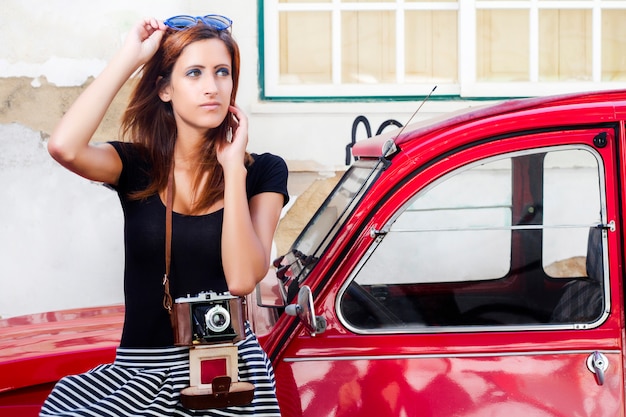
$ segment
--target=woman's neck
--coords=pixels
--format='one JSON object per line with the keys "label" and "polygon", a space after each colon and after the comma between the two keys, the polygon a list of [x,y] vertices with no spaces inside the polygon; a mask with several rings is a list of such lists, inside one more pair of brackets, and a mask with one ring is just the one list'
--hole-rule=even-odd
{"label": "woman's neck", "polygon": [[182,168],[190,169],[196,166],[200,160],[200,151],[204,138],[199,138],[191,140],[182,138],[179,136],[176,141],[174,152],[174,162],[175,166]]}

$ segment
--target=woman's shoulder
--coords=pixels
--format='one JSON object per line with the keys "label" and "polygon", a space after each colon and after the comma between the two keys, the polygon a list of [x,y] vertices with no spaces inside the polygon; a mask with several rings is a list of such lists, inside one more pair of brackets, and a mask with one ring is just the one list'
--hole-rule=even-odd
{"label": "woman's shoulder", "polygon": [[284,204],[288,203],[289,197],[287,187],[288,169],[287,165],[282,157],[269,153],[263,153],[261,154],[250,154],[253,160],[252,164],[248,166],[248,175],[247,180],[248,196],[251,197],[256,194],[264,192],[276,192],[284,195]]}
{"label": "woman's shoulder", "polygon": [[151,167],[149,156],[147,150],[141,145],[132,142],[110,141],[109,143],[117,152],[122,162],[122,171],[118,183],[118,189],[123,190],[137,190],[145,188],[149,182],[149,174]]}
{"label": "woman's shoulder", "polygon": [[130,142],[116,141],[109,141],[108,143],[113,146],[118,153],[122,159],[128,158],[139,159],[145,159],[147,156],[144,147],[138,144]]}
{"label": "woman's shoulder", "polygon": [[150,164],[150,157],[146,148],[142,145],[130,142],[114,141],[107,142],[114,147],[122,161],[124,168],[130,168],[132,165],[143,169],[149,168]]}
{"label": "woman's shoulder", "polygon": [[283,158],[277,155],[268,152],[259,154],[251,153],[253,162],[249,168],[253,168],[258,170],[263,169],[267,169],[273,167],[284,168],[286,171],[287,166]]}
{"label": "woman's shoulder", "polygon": [[258,154],[252,153],[250,155],[253,162],[247,167],[249,176],[254,177],[266,178],[269,177],[282,177],[286,178],[288,174],[288,168],[286,163],[283,158],[277,155],[269,153],[264,153]]}

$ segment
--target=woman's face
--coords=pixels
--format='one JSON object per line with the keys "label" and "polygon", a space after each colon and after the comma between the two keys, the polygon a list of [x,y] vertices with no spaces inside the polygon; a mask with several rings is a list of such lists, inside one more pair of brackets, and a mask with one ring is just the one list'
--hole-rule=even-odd
{"label": "woman's face", "polygon": [[228,113],[233,85],[231,62],[231,57],[224,43],[218,39],[207,39],[192,43],[186,46],[173,68],[169,84],[160,91],[160,98],[166,102],[171,102],[179,134],[183,134],[185,131],[194,130],[201,134],[220,125]]}

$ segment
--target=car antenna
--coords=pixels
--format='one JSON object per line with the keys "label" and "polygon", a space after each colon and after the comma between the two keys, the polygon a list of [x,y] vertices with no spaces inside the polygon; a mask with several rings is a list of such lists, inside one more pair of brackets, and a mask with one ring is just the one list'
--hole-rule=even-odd
{"label": "car antenna", "polygon": [[386,161],[388,157],[393,154],[397,151],[397,147],[395,142],[400,136],[404,131],[409,124],[425,103],[430,97],[437,87],[437,85],[435,85],[427,96],[425,97],[406,123],[400,129],[399,133],[393,138],[388,139],[382,146],[382,156]]}
{"label": "car antenna", "polygon": [[401,128],[399,133],[398,133],[394,139],[394,140],[398,138],[403,132],[406,127],[412,120],[422,107],[425,103],[430,97],[433,93],[437,87],[437,85],[435,85],[430,92],[422,101],[418,107],[411,116],[405,125]]}

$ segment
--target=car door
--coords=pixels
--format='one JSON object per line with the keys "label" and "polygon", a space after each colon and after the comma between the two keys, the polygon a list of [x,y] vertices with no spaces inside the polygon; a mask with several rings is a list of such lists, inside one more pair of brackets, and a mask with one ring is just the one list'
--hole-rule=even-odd
{"label": "car door", "polygon": [[368,203],[369,213],[354,213],[367,219],[327,276],[327,285],[316,289],[316,314],[324,316],[329,326],[325,332],[314,336],[302,329],[290,339],[276,368],[279,399],[285,416],[560,416],[624,416],[624,387],[621,322],[623,315],[617,233],[618,215],[615,129],[610,127],[521,133],[483,141],[435,161],[426,170],[417,166],[381,195],[378,204]]}

